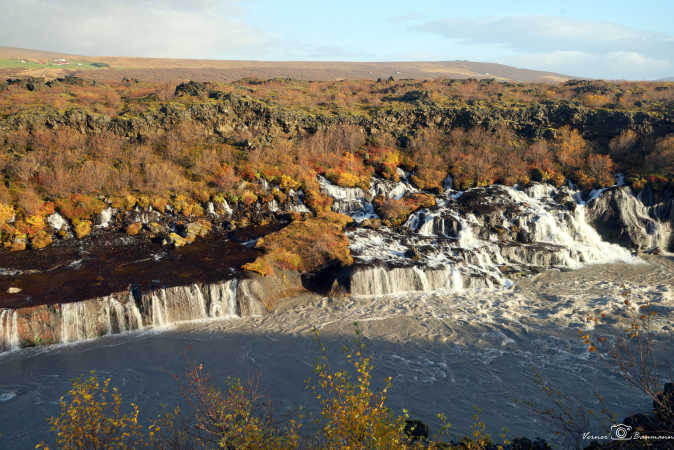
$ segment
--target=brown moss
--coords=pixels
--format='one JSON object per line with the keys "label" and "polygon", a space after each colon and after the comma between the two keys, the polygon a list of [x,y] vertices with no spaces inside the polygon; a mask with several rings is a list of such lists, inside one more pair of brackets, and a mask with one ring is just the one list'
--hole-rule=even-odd
{"label": "brown moss", "polygon": [[134,208],[138,200],[134,195],[128,194],[123,196],[116,196],[111,198],[111,207],[119,209],[129,211]]}
{"label": "brown moss", "polygon": [[348,222],[351,218],[332,217],[315,217],[294,221],[286,227],[257,241],[256,247],[265,250],[265,254],[254,261],[243,266],[245,270],[253,271],[265,275],[269,275],[275,267],[302,272],[309,272],[330,264],[350,265],[354,262],[350,254],[348,238],[342,233],[344,223]]}
{"label": "brown moss", "polygon": [[100,213],[106,206],[104,202],[91,195],[76,194],[68,198],[63,198],[56,201],[56,207],[61,214],[72,221],[86,219],[88,219],[95,215]]}
{"label": "brown moss", "polygon": [[412,213],[421,208],[427,208],[435,206],[435,198],[431,195],[423,193],[406,194],[402,199],[390,199],[380,196],[376,197],[373,201],[373,205],[377,213],[382,219],[385,224],[389,226],[399,226],[403,224]]}

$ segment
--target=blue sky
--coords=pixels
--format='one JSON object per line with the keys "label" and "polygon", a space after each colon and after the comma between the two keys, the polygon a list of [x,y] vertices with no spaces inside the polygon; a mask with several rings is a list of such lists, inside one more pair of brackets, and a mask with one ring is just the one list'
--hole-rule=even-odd
{"label": "blue sky", "polygon": [[417,0],[413,2],[397,0],[376,1],[240,0],[116,0],[0,0],[0,7],[6,13],[0,19],[0,45],[34,48],[92,55],[108,55],[273,60],[341,60],[364,61],[465,60],[495,62],[528,68],[554,71],[577,76],[618,79],[654,79],[674,75],[674,1],[599,1],[595,0],[554,2],[506,0],[460,1]]}

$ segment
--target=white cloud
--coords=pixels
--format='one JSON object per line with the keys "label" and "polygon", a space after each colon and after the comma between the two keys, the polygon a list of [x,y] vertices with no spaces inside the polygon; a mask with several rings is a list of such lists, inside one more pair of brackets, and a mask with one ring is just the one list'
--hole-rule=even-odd
{"label": "white cloud", "polygon": [[527,67],[581,75],[608,78],[655,78],[674,72],[674,35],[638,30],[616,24],[574,20],[558,17],[529,16],[482,20],[455,19],[430,21],[413,27],[417,31],[436,34],[452,40],[456,45],[469,46],[497,45],[503,55],[502,61],[509,64],[518,63]]}
{"label": "white cloud", "polygon": [[101,0],[20,0],[0,0],[0,8],[4,13],[0,18],[0,45],[14,46],[92,55],[148,56],[165,57],[208,58],[249,57],[252,52],[259,54],[272,43],[271,37],[246,25],[242,19],[242,6],[239,0],[200,0],[184,1],[174,0],[148,1],[118,0],[113,2]]}

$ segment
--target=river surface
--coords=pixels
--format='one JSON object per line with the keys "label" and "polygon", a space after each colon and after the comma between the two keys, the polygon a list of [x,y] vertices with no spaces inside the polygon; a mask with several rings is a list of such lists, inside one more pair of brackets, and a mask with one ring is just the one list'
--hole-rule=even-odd
{"label": "river surface", "polygon": [[[627,385],[616,371],[606,345],[591,354],[580,339],[579,329],[608,337],[619,333],[620,320],[629,320],[634,310],[624,305],[626,287],[631,291],[631,306],[650,301],[658,313],[652,325],[660,368],[663,372],[672,356],[674,305],[674,262],[669,256],[647,256],[643,264],[593,265],[569,272],[551,271],[517,281],[512,287],[451,293],[440,292],[376,297],[318,298],[292,304],[269,316],[179,324],[164,329],[109,336],[88,342],[20,350],[0,355],[0,448],[32,449],[39,440],[51,440],[46,418],[59,412],[58,400],[68,389],[72,379],[95,370],[100,377],[111,377],[126,399],[138,403],[142,417],[149,418],[160,412],[162,403],[170,407],[180,401],[180,393],[173,376],[183,373],[192,362],[202,363],[215,382],[227,376],[250,377],[258,372],[262,386],[273,401],[276,418],[289,417],[300,402],[315,412],[317,405],[305,385],[321,352],[312,330],[316,327],[336,368],[344,364],[343,344],[353,343],[355,321],[373,358],[375,379],[394,378],[388,405],[397,412],[406,407],[412,416],[430,423],[432,432],[438,429],[437,412],[447,415],[456,437],[469,433],[476,407],[488,430],[496,437],[505,427],[509,436],[543,437],[553,442],[555,428],[520,402],[529,400],[540,407],[551,407],[538,379],[568,394],[572,408],[600,410],[595,394],[604,396],[604,405],[621,420],[628,414],[648,410],[651,404],[641,393]],[[595,325],[585,317],[607,313],[607,325]],[[603,427],[590,423],[587,427],[605,435]],[[555,441],[561,448],[567,443]]]}

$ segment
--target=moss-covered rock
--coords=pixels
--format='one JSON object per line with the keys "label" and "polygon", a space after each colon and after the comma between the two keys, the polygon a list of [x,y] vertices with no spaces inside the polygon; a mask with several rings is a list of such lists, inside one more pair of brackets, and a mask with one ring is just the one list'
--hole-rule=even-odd
{"label": "moss-covered rock", "polygon": [[142,222],[135,222],[126,226],[125,231],[128,235],[133,235],[131,236],[137,235],[140,231],[142,227]]}
{"label": "moss-covered rock", "polygon": [[53,241],[51,234],[50,234],[45,231],[39,231],[30,239],[31,247],[35,249],[41,249],[50,245]]}
{"label": "moss-covered rock", "polygon": [[74,220],[73,223],[73,229],[77,238],[80,239],[87,236],[91,233],[92,226],[92,222],[89,220]]}
{"label": "moss-covered rock", "polygon": [[168,236],[168,240],[165,242],[175,247],[182,247],[188,244],[189,243],[187,240],[176,233],[170,233]]}

